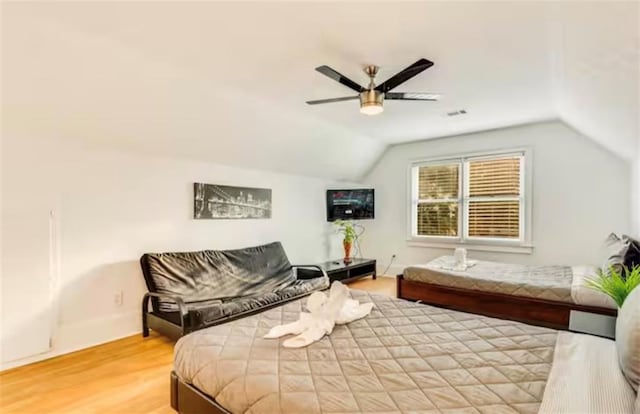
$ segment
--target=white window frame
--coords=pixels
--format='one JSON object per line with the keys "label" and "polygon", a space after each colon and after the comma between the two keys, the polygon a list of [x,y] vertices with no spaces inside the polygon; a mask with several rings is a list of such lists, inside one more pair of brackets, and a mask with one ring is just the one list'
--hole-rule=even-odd
{"label": "white window frame", "polygon": [[[532,235],[532,198],[533,182],[532,178],[533,152],[531,148],[513,148],[513,149],[461,154],[428,159],[416,159],[411,161],[408,167],[408,235],[407,240],[410,246],[422,247],[449,248],[462,247],[472,250],[493,251],[529,254],[533,252]],[[520,193],[519,239],[515,239],[480,237],[468,237],[468,206],[470,201],[483,201],[484,197],[469,197],[469,170],[467,161],[508,157],[511,156],[521,156]],[[448,200],[458,203],[458,236],[417,236],[417,216],[418,196],[418,173],[421,166],[448,165],[456,163],[460,165],[458,198]],[[486,197],[486,200],[513,200],[517,197],[510,196],[500,197]]]}

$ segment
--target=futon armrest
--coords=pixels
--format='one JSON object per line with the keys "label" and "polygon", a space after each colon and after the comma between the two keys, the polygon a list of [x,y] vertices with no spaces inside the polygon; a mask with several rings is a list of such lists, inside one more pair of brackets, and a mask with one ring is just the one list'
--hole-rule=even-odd
{"label": "futon armrest", "polygon": [[328,278],[328,275],[324,269],[318,265],[292,265],[292,268],[312,268],[316,269],[320,271],[324,277]]}
{"label": "futon armrest", "polygon": [[169,300],[173,302],[178,306],[179,312],[182,318],[186,317],[188,314],[188,310],[183,299],[181,297],[173,295],[151,292],[146,292],[143,298],[143,312],[147,312],[148,302],[149,298],[155,298]]}

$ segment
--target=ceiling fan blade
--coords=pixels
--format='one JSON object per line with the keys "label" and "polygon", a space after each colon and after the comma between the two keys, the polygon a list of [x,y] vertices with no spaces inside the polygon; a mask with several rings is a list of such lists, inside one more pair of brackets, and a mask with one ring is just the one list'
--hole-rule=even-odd
{"label": "ceiling fan blade", "polygon": [[405,92],[389,92],[385,94],[385,100],[402,100],[425,101],[437,101],[443,96],[439,94],[427,93]]}
{"label": "ceiling fan blade", "polygon": [[316,100],[306,101],[307,104],[312,105],[323,104],[328,103],[345,101],[350,100],[354,100],[359,99],[359,96],[350,96],[352,97],[347,97],[333,98]]}
{"label": "ceiling fan blade", "polygon": [[431,67],[434,63],[426,59],[422,58],[408,67],[403,70],[390,78],[376,87],[375,89],[381,92],[385,93],[393,89],[425,70]]}
{"label": "ceiling fan blade", "polygon": [[348,78],[331,68],[325,65],[316,68],[316,72],[317,71],[334,80],[342,84],[359,93],[365,90],[365,88]]}

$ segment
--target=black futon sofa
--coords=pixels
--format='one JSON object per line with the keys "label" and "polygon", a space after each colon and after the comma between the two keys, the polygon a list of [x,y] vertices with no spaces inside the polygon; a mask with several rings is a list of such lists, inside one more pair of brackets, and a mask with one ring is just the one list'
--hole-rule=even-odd
{"label": "black futon sofa", "polygon": [[[314,265],[291,265],[280,242],[274,242],[266,245],[235,250],[186,252],[178,253],[149,253],[142,256],[140,261],[145,281],[149,292],[144,295],[142,305],[143,336],[149,336],[149,328],[176,339],[190,332],[255,313],[328,287],[329,279],[323,270]],[[294,271],[298,267],[313,267],[321,270],[323,276],[312,279],[298,280]],[[153,310],[149,313],[149,300]]]}

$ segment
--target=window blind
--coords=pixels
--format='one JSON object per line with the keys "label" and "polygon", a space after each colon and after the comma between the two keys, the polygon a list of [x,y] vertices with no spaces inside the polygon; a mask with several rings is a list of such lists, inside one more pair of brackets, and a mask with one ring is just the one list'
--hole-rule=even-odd
{"label": "window blind", "polygon": [[468,214],[468,229],[470,237],[512,238],[519,238],[519,231],[520,225],[519,221],[520,213],[519,209],[520,205],[519,201],[476,202],[470,200]]}
{"label": "window blind", "polygon": [[520,157],[507,158],[478,161],[469,161],[469,197],[482,196],[520,196]]}
{"label": "window blind", "polygon": [[418,199],[416,229],[418,236],[458,236],[459,197],[460,191],[459,185],[460,164],[435,165],[420,167],[418,171]]}
{"label": "window blind", "polygon": [[419,203],[417,214],[417,234],[423,236],[458,236],[458,205],[456,201],[455,203]]}
{"label": "window blind", "polygon": [[518,156],[501,158],[486,160],[468,161],[469,176],[468,181],[468,236],[473,237],[506,238],[520,238],[521,178],[522,157]]}
{"label": "window blind", "polygon": [[457,199],[459,192],[459,164],[451,164],[447,165],[442,165],[426,166],[420,167],[418,182],[419,193],[418,198],[421,200],[426,200]]}

